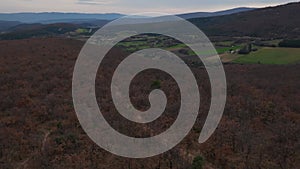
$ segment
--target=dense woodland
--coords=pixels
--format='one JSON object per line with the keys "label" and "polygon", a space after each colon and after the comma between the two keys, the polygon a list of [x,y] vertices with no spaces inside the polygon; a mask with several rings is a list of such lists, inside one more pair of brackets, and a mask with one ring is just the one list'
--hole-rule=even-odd
{"label": "dense woodland", "polygon": [[[0,134],[0,169],[18,168],[22,169],[62,169],[67,168],[80,169],[85,168],[98,169],[198,169],[202,168],[213,169],[221,168],[226,169],[298,169],[300,165],[300,142],[299,138],[300,126],[300,65],[263,65],[255,64],[251,65],[229,64],[224,65],[226,73],[228,86],[228,96],[224,115],[217,130],[206,143],[200,145],[197,141],[210,104],[210,86],[205,69],[201,66],[191,68],[199,83],[201,98],[201,106],[198,120],[190,134],[178,145],[173,149],[161,155],[145,159],[129,159],[116,156],[100,148],[92,142],[82,129],[78,121],[73,107],[71,91],[73,67],[83,42],[69,39],[52,38],[0,41],[1,60],[0,65]],[[154,88],[160,88],[166,92],[168,103],[166,111],[157,121],[146,125],[135,125],[121,117],[115,109],[109,94],[109,73],[101,75],[102,71],[113,72],[114,64],[122,60],[124,52],[115,48],[99,70],[96,82],[97,100],[101,103],[105,118],[114,128],[123,133],[137,137],[145,137],[157,134],[163,131],[174,122],[179,104],[180,96],[175,94],[178,88],[173,79],[166,74],[154,70],[141,73],[133,80],[130,90],[132,101],[137,108],[142,109],[149,107],[148,94]],[[107,94],[104,98],[99,93]]]}

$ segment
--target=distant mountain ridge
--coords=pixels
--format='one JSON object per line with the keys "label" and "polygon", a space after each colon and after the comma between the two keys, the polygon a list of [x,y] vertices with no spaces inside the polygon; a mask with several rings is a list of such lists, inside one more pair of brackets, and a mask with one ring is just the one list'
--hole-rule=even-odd
{"label": "distant mountain ridge", "polygon": [[0,31],[2,31],[6,30],[10,28],[18,25],[22,23],[21,22],[15,21],[1,21],[0,19]]}
{"label": "distant mountain ridge", "polygon": [[[41,13],[0,13],[0,32],[7,32],[13,31],[15,26],[21,25],[18,27],[25,27],[25,29],[30,28],[30,24],[45,24],[66,23],[77,24],[84,25],[82,24],[101,27],[110,21],[127,15],[116,13],[106,13],[102,14],[84,13],[72,13],[50,12],[43,12]],[[177,15],[178,16],[187,19],[207,17],[221,16],[236,13],[248,11],[255,9],[253,8],[247,8],[244,7],[240,8],[236,8],[222,11],[212,12],[201,12],[181,14]]]}
{"label": "distant mountain ridge", "polygon": [[213,12],[201,12],[189,13],[176,15],[185,19],[200,18],[209,17],[213,17],[218,16],[227,15],[243,12],[249,11],[257,9],[258,8],[249,8],[245,7],[241,7],[239,8],[235,8],[221,11]]}
{"label": "distant mountain ridge", "polygon": [[[45,23],[43,24],[59,23],[66,22],[64,23],[72,22],[94,20],[112,20],[125,16],[124,14],[114,13],[95,14],[89,13],[71,13],[49,12],[44,12],[42,13],[0,13],[0,20],[3,21],[15,21],[25,23]],[[241,8],[236,8],[222,11],[212,12],[199,12],[182,14],[176,15],[178,16],[187,19],[203,17],[209,17],[225,15],[242,12],[249,11],[254,9],[256,8],[249,8],[243,7]]]}
{"label": "distant mountain ridge", "polygon": [[16,21],[24,23],[44,23],[51,24],[49,23],[68,22],[72,22],[75,20],[111,20],[119,18],[125,15],[116,13],[98,14],[78,13],[59,13],[55,12],[51,13],[46,12],[44,13],[0,13],[0,20],[3,21]]}
{"label": "distant mountain ridge", "polygon": [[[186,18],[190,18],[188,20],[198,27],[209,37],[256,37],[270,39],[300,39],[300,12],[299,14],[300,6],[300,2],[296,2],[278,6],[254,9],[252,8],[240,8],[210,13],[203,12],[178,15],[179,17]],[[3,21],[3,16],[10,15],[8,14],[0,14],[0,30],[2,39],[12,39],[12,37],[18,38],[26,36],[26,37],[37,36],[33,33],[40,35],[60,35],[65,33],[68,31],[73,31],[79,28],[96,29],[111,21],[107,18],[114,19],[125,15],[119,14],[85,14],[80,18],[71,18],[70,16],[78,16],[82,15],[78,13],[43,13],[52,15],[47,18],[50,20],[43,20],[43,22],[39,22],[27,23],[15,21]],[[42,14],[37,14],[36,18],[31,18],[31,21],[46,18],[37,17]],[[97,16],[105,17],[107,19],[92,19]],[[53,15],[55,16],[66,15],[62,18],[57,17],[53,19]],[[13,19],[17,14],[10,14],[14,15]],[[165,21],[163,17],[161,21]],[[28,13],[26,17],[30,16]]]}

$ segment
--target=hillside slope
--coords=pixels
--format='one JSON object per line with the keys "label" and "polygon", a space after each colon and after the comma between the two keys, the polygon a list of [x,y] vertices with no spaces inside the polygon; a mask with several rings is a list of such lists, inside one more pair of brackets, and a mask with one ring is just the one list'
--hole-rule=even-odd
{"label": "hillside slope", "polygon": [[236,13],[244,12],[253,10],[256,8],[239,7],[241,8],[237,8],[220,11],[214,12],[199,12],[191,13],[181,14],[177,16],[184,18],[185,19],[199,18],[208,17],[220,16],[227,15],[228,15]]}
{"label": "hillside slope", "polygon": [[59,23],[55,24],[50,24],[46,25],[40,24],[21,24],[11,28],[10,31],[10,32],[0,35],[0,39],[3,40],[22,39],[24,39],[34,37],[56,36],[62,35],[69,32],[74,31],[79,28],[80,28],[80,25],[65,23]]}
{"label": "hillside slope", "polygon": [[0,20],[0,31],[3,31],[11,27],[13,27],[19,24],[20,24],[20,22],[14,21],[4,21]]}
{"label": "hillside slope", "polygon": [[200,18],[190,19],[190,21],[203,30],[207,34],[210,36],[251,36],[255,37],[276,38],[300,38],[300,2],[292,3],[275,7],[270,7],[266,8],[258,9],[251,11],[228,15],[224,16],[205,18]]}

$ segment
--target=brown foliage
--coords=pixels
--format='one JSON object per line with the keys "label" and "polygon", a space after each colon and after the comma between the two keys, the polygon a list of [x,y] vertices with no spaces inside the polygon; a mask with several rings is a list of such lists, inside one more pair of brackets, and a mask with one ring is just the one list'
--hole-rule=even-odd
{"label": "brown foliage", "polygon": [[[36,39],[9,41],[0,41],[1,60],[0,65],[0,128],[0,168],[78,168],[147,169],[175,169],[190,168],[194,157],[200,154],[205,157],[207,168],[295,168],[299,167],[299,130],[300,80],[299,71],[300,65],[278,66],[254,65],[225,65],[228,84],[228,99],[223,118],[217,130],[207,142],[200,145],[197,141],[210,101],[209,83],[205,69],[198,67],[192,69],[199,82],[201,97],[201,105],[199,118],[192,131],[183,141],[172,150],[155,157],[144,159],[129,159],[116,156],[105,151],[92,142],[81,128],[73,109],[71,91],[72,70],[83,42],[66,39],[50,38],[48,39]],[[133,104],[140,109],[146,109],[149,105],[147,96],[151,90],[151,85],[154,80],[161,80],[161,89],[167,92],[168,106],[164,115],[155,122],[145,125],[134,125],[120,116],[115,109],[109,96],[101,98],[98,93],[98,102],[108,103],[103,107],[105,117],[115,129],[126,134],[138,137],[154,135],[163,131],[170,126],[176,117],[180,95],[172,93],[179,93],[176,83],[166,74],[152,70],[138,75],[134,80],[131,87],[131,95]],[[100,76],[100,69],[97,80],[96,92],[108,93],[109,87],[108,75]],[[112,51],[111,57],[122,54],[121,50],[116,49]],[[113,58],[105,63],[118,62],[120,58]],[[110,64],[108,69],[104,64],[103,69],[107,70],[113,68]]]}

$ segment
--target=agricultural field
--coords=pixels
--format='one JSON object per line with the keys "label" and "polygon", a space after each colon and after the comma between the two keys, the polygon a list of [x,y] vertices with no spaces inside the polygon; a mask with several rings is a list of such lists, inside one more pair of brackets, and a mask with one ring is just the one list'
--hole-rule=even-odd
{"label": "agricultural field", "polygon": [[[214,44],[216,51],[220,56],[222,61],[225,63],[230,62],[234,63],[249,64],[275,64],[275,65],[300,63],[300,48],[292,48],[272,47],[268,47],[262,46],[252,45],[252,49],[256,49],[248,54],[238,54],[238,50],[242,49],[246,43],[236,43],[232,41],[225,41],[223,42],[215,42]],[[130,53],[140,50],[153,47],[160,48],[173,52],[177,54],[182,57],[187,57],[196,56],[195,52],[191,50],[185,45],[175,40],[166,38],[162,36],[152,37],[145,36],[143,37],[138,37],[138,40],[132,41],[124,41],[119,43],[118,47]],[[268,42],[269,46],[270,45],[278,46],[279,40],[274,40],[272,41],[263,41],[265,45]],[[196,53],[199,55],[206,55],[212,53],[212,51],[203,51],[200,53]],[[164,43],[166,39],[168,43]]]}
{"label": "agricultural field", "polygon": [[[278,65],[283,64],[287,64],[300,63],[300,48],[277,48],[266,47],[259,49],[259,50],[246,55],[238,55],[238,57],[232,62],[236,63],[240,63],[257,64],[274,64]],[[237,56],[232,56],[233,58]]]}
{"label": "agricultural field", "polygon": [[[186,45],[179,42],[173,39],[167,37],[161,36],[154,37],[152,36],[144,36],[140,37],[135,37],[139,40],[128,39],[124,41],[119,42],[117,46],[130,53],[140,50],[148,48],[162,48],[166,50],[174,52],[178,52],[186,56],[192,56],[196,55],[194,51],[190,50]],[[214,43],[215,48],[217,53],[220,54],[229,53],[230,51],[234,51],[238,50],[242,48],[242,45],[233,45],[233,41],[224,41],[226,42],[222,42]],[[205,51],[196,54],[202,55],[209,54],[213,52],[211,51]],[[166,42],[165,40],[167,40],[167,44]]]}

